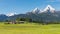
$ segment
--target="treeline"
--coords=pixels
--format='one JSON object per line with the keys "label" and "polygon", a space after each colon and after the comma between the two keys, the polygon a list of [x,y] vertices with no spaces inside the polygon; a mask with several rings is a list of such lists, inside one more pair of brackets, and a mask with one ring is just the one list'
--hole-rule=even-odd
{"label": "treeline", "polygon": [[11,20],[7,20],[4,22],[11,22],[16,24],[16,23],[20,24],[20,22],[23,23],[23,21],[26,22],[31,23],[33,23],[44,24],[42,25],[47,24],[60,24],[60,22],[56,22],[50,21],[51,22],[45,21],[44,22],[41,18],[40,22],[39,20],[34,20],[30,18],[26,17],[28,18],[22,18],[18,17],[18,18]]}
{"label": "treeline", "polygon": [[30,22],[34,23],[43,24],[60,24],[60,22],[54,21],[49,21],[51,22],[45,21],[44,22],[41,18],[40,22],[39,20],[34,20],[30,18],[16,18],[16,21],[26,21],[30,23]]}

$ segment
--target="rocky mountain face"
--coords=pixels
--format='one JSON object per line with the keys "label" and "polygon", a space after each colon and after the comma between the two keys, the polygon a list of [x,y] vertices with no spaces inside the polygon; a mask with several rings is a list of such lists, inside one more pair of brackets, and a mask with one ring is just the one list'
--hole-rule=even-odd
{"label": "rocky mountain face", "polygon": [[60,21],[60,11],[56,11],[52,6],[49,5],[43,10],[42,11],[37,8],[36,8],[30,12],[26,14],[29,16],[30,16],[30,18],[34,20],[41,21],[42,20],[44,22],[56,22]]}

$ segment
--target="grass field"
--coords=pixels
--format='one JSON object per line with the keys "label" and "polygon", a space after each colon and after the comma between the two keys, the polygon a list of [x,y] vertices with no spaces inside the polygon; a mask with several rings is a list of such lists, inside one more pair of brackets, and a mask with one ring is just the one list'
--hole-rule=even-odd
{"label": "grass field", "polygon": [[60,24],[54,24],[44,25],[32,24],[6,24],[0,23],[0,34],[60,34]]}

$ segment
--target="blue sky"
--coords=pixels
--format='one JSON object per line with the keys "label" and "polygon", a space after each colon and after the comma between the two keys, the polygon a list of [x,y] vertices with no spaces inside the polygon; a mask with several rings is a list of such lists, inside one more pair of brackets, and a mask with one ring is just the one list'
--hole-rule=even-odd
{"label": "blue sky", "polygon": [[28,12],[32,10],[37,7],[37,8],[42,9],[44,9],[47,5],[51,5],[53,7],[57,10],[60,10],[60,0],[0,0],[0,14],[6,14],[11,13],[15,13],[19,14]]}

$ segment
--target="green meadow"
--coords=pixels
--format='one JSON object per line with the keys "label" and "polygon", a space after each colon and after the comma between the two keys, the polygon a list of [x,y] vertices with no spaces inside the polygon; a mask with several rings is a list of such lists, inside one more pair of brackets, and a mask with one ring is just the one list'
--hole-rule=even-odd
{"label": "green meadow", "polygon": [[36,24],[32,23],[34,24],[30,23],[26,24],[8,24],[0,23],[0,34],[60,34],[60,24],[50,24],[46,25]]}

